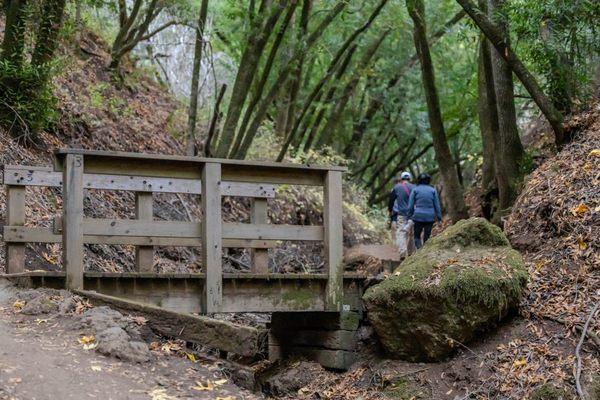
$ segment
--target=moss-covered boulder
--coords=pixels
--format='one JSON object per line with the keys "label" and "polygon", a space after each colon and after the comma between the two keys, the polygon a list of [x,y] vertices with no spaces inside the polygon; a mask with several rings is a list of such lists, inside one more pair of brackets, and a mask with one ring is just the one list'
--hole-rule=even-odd
{"label": "moss-covered boulder", "polygon": [[363,298],[368,312],[368,317],[385,349],[392,357],[415,361],[434,361],[442,359],[451,353],[458,343],[466,343],[478,333],[494,325],[505,316],[510,309],[517,306],[527,281],[527,273],[521,255],[510,247],[509,242],[498,227],[481,218],[473,218],[459,222],[427,242],[422,249],[406,259],[387,280],[368,289]]}

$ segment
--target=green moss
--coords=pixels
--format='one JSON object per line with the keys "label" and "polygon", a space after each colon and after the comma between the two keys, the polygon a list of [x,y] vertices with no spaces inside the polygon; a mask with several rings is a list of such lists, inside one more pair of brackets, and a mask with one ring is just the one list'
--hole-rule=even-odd
{"label": "green moss", "polygon": [[509,246],[510,244],[500,228],[490,223],[482,218],[471,218],[466,220],[462,220],[451,226],[439,235],[431,239],[424,247],[429,249],[438,248],[450,248],[458,246],[463,247],[479,245],[482,246]]}
{"label": "green moss", "polygon": [[295,307],[300,310],[303,309],[310,309],[314,302],[314,293],[307,291],[298,290],[296,291],[290,291],[282,294],[281,298],[282,302],[287,304],[289,306]]}
{"label": "green moss", "polygon": [[590,394],[590,400],[600,400],[600,374],[597,374],[593,376],[589,396]]}
{"label": "green moss", "polygon": [[458,303],[473,301],[489,306],[506,307],[509,298],[520,297],[528,276],[520,254],[511,248],[505,247],[492,249],[476,248],[465,249],[460,253],[444,250],[433,253],[420,252],[410,257],[401,264],[393,276],[380,284],[369,289],[364,296],[366,301],[389,302],[404,295],[418,293],[427,298],[439,298],[450,299]]}
{"label": "green moss", "polygon": [[482,219],[472,219],[457,224],[426,244],[423,248],[408,258],[399,266],[391,277],[368,289],[363,297],[371,321],[385,349],[392,355],[413,361],[439,360],[452,351],[455,340],[462,343],[471,339],[479,332],[490,328],[507,314],[508,310],[517,306],[527,281],[527,272],[520,254],[511,248],[499,228]]}
{"label": "green moss", "polygon": [[532,392],[531,397],[530,395],[530,400],[563,400],[568,398],[566,393],[562,390],[557,388],[550,384],[544,384]]}

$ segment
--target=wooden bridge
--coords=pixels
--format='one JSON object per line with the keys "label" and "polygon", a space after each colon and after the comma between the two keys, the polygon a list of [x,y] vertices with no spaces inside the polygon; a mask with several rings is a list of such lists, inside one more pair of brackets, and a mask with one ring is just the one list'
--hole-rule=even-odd
{"label": "wooden bridge", "polygon": [[[361,312],[362,276],[343,274],[342,251],[342,176],[344,168],[204,158],[69,149],[56,151],[54,167],[4,165],[4,182],[7,193],[6,220],[3,232],[6,245],[7,276],[30,286],[64,287],[77,291],[91,291],[121,299],[126,299],[180,313],[202,313],[259,312],[274,313],[272,324],[289,325],[288,313],[295,313],[295,331],[305,329],[309,336],[323,329],[334,332],[344,327],[356,329],[359,320],[348,325],[346,313]],[[319,186],[323,188],[323,226],[270,224],[267,200],[276,196],[276,184]],[[273,274],[268,270],[268,251],[283,241],[317,241],[323,243],[324,272],[317,274]],[[136,219],[110,219],[88,218],[84,216],[84,194],[85,190],[135,191]],[[84,244],[136,245],[135,272],[111,273],[84,271]],[[30,226],[25,219],[25,198],[27,185],[62,188],[62,215],[55,216],[53,228]],[[153,217],[153,193],[183,193],[200,195],[202,211],[200,222],[156,221]],[[155,274],[153,263],[154,246],[188,246],[201,248],[203,273]],[[25,271],[25,247],[27,243],[62,243],[64,272]],[[251,197],[251,223],[226,223],[222,221],[222,196]],[[222,248],[251,248],[251,272],[226,275],[222,268]],[[324,364],[335,368],[347,366],[352,339],[339,347],[332,363],[322,358],[327,345],[307,351]],[[282,344],[271,334],[271,359],[282,354]],[[284,329],[273,326],[274,330],[285,336]],[[331,342],[329,333],[322,342]],[[315,318],[315,311],[325,313]]]}

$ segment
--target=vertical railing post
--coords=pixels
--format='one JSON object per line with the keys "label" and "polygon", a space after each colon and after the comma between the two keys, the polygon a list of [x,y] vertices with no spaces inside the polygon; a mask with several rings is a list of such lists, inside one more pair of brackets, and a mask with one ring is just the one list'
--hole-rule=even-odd
{"label": "vertical railing post", "polygon": [[[135,196],[136,208],[136,218],[139,220],[153,221],[153,196],[152,192],[136,192]],[[153,246],[136,246],[136,256],[135,263],[136,271],[141,272],[153,272],[153,260],[154,250]]]}
{"label": "vertical railing post", "polygon": [[64,161],[63,178],[63,248],[63,262],[66,272],[66,285],[68,289],[83,289],[83,275],[84,271],[83,258],[83,231],[82,227],[83,219],[83,155],[67,154]]}
{"label": "vertical railing post", "polygon": [[343,298],[343,238],[342,215],[342,171],[327,171],[324,184],[324,243],[326,263],[328,275],[326,294],[326,310],[333,311],[341,311]]}
{"label": "vertical railing post", "polygon": [[[25,186],[12,186],[8,185],[6,188],[7,201],[6,210],[6,224],[10,226],[23,226],[25,223]],[[7,273],[19,273],[24,271],[25,267],[25,243],[8,243],[6,246],[6,259]]]}
{"label": "vertical railing post", "polygon": [[204,289],[205,297],[203,307],[203,312],[208,314],[219,312],[222,307],[222,229],[221,206],[221,165],[217,163],[208,162],[203,165],[202,176],[202,257],[205,273],[205,285]]}
{"label": "vertical railing post", "polygon": [[[268,206],[267,199],[257,198],[252,198],[251,211],[251,223],[256,224],[264,224],[268,223]],[[268,274],[268,249],[251,249],[251,271],[255,273]]]}

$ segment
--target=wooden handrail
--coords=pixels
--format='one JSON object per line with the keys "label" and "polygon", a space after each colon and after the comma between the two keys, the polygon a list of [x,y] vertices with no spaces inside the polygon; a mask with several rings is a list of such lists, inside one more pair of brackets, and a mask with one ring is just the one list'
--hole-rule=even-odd
{"label": "wooden handrail", "polygon": [[[223,299],[223,278],[221,260],[223,247],[244,247],[252,249],[252,272],[261,275],[268,274],[268,249],[283,241],[323,241],[326,271],[320,277],[327,280],[321,302],[327,311],[341,310],[343,298],[342,263],[342,174],[346,168],[203,158],[68,149],[57,151],[54,168],[11,165],[4,166],[4,183],[7,189],[7,220],[3,230],[6,245],[8,273],[21,273],[24,269],[25,243],[63,243],[63,257],[67,288],[84,289],[83,244],[130,244],[136,246],[136,272],[145,274],[152,273],[154,246],[180,246],[201,247],[204,270],[202,311],[207,314],[225,310]],[[324,186],[324,226],[309,226],[269,224],[267,199],[275,197],[277,183]],[[83,200],[84,188],[136,192],[136,219],[111,219],[83,218]],[[63,215],[55,218],[53,228],[31,227],[25,225],[25,186],[42,186],[63,188]],[[200,194],[203,217],[197,222],[153,221],[152,193],[175,193]],[[221,220],[221,196],[252,197],[251,223],[226,223]]]}

